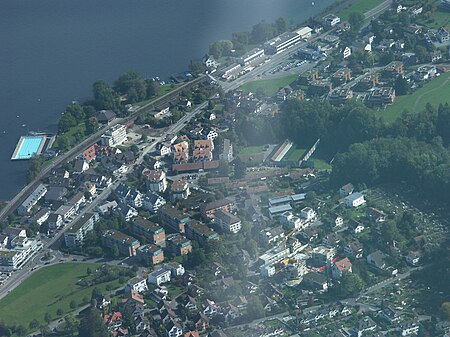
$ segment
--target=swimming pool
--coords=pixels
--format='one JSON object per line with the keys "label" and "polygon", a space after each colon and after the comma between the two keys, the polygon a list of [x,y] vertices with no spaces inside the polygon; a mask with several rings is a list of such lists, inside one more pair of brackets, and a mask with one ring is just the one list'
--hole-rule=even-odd
{"label": "swimming pool", "polygon": [[42,147],[45,137],[41,136],[32,136],[34,137],[24,136],[26,137],[21,137],[21,141],[19,141],[18,145],[15,151],[12,159],[29,159],[33,157],[36,153],[39,154],[42,149]]}

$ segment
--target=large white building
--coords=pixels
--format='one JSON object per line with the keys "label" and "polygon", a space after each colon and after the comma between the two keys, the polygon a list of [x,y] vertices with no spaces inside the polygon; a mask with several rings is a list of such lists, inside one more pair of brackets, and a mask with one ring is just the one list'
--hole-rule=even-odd
{"label": "large white building", "polygon": [[86,213],[79,218],[76,222],[65,231],[64,235],[65,243],[68,248],[73,248],[77,247],[82,246],[84,240],[86,236],[86,234],[94,228],[94,224],[100,219],[97,213]]}
{"label": "large white building", "polygon": [[241,64],[241,66],[246,66],[256,61],[256,60],[264,58],[264,49],[260,48],[255,48],[250,51],[242,56],[239,60],[239,64]]}
{"label": "large white building", "polygon": [[164,283],[169,282],[170,282],[171,278],[171,270],[166,268],[162,268],[157,270],[156,270],[149,274],[147,279],[148,283],[153,284],[159,286]]}
{"label": "large white building", "polygon": [[0,271],[7,272],[11,272],[20,268],[24,264],[42,248],[42,244],[33,239],[21,236],[17,236],[11,241],[11,245],[12,249],[0,249]]}
{"label": "large white building", "polygon": [[302,40],[302,36],[295,32],[286,32],[266,42],[264,45],[265,52],[268,54],[277,54],[298,43]]}
{"label": "large white building", "polygon": [[167,183],[166,174],[164,171],[160,170],[153,170],[143,169],[145,170],[141,173],[148,179],[146,181],[148,190],[154,192],[164,192],[167,188]]}
{"label": "large white building", "polygon": [[101,136],[101,141],[102,145],[109,146],[115,146],[120,145],[126,141],[127,140],[127,136],[126,129],[125,125],[117,124],[110,129],[105,132],[106,133]]}
{"label": "large white building", "polygon": [[20,215],[24,215],[30,212],[32,208],[47,192],[47,188],[42,184],[40,184],[23,202],[17,209],[17,211]]}
{"label": "large white building", "polygon": [[357,193],[353,193],[345,198],[344,200],[347,207],[351,207],[355,208],[360,206],[367,202],[366,201],[364,197],[364,195],[359,192],[355,192]]}

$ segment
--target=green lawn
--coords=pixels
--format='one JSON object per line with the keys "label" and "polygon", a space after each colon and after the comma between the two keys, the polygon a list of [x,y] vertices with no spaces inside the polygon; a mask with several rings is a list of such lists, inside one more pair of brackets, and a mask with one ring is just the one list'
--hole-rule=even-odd
{"label": "green lawn", "polygon": [[[49,313],[52,319],[57,319],[57,310],[61,308],[66,313],[72,311],[70,307],[70,303],[73,299],[79,307],[82,305],[83,298],[90,301],[92,291],[94,287],[83,288],[75,284],[77,281],[86,276],[87,268],[96,269],[100,264],[63,263],[43,268],[36,272],[0,301],[0,318],[9,325],[18,324],[24,325],[28,329],[28,323],[36,318],[40,323],[44,322],[45,313]],[[96,286],[104,292],[108,284],[115,288],[119,287],[118,281],[110,281]]]}
{"label": "green lawn", "polygon": [[442,103],[449,103],[450,99],[448,95],[450,91],[450,73],[445,73],[426,84],[421,88],[415,91],[412,95],[400,96],[396,98],[396,102],[392,105],[388,106],[385,110],[378,110],[377,112],[387,123],[391,123],[400,116],[403,111],[406,110],[410,112],[416,112],[422,110],[428,102],[434,105]]}
{"label": "green lawn", "polygon": [[325,161],[321,159],[315,158],[310,158],[309,161],[313,162],[314,166],[315,169],[324,170],[328,170],[332,169],[332,166]]}
{"label": "green lawn", "polygon": [[265,80],[259,80],[246,83],[239,88],[242,90],[248,92],[255,92],[259,89],[262,89],[265,95],[271,97],[275,95],[280,89],[292,83],[297,79],[297,75],[288,75],[288,76],[271,79]]}
{"label": "green lawn", "polygon": [[244,147],[240,149],[239,154],[256,154],[260,153],[264,151],[265,147],[264,145],[260,146],[252,146]]}
{"label": "green lawn", "polygon": [[307,150],[303,148],[299,148],[294,145],[286,154],[282,160],[283,161],[290,161],[297,162],[303,157]]}
{"label": "green lawn", "polygon": [[367,11],[374,8],[383,2],[385,0],[359,0],[349,7],[346,8],[338,13],[337,14],[341,19],[342,20],[348,20],[350,13],[355,12],[359,12],[363,14]]}

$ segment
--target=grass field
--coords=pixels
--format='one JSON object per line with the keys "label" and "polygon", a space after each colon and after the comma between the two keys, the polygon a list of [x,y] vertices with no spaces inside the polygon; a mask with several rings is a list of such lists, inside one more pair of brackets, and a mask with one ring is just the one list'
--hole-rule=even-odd
{"label": "grass field", "polygon": [[303,157],[307,150],[303,148],[299,148],[294,145],[291,149],[287,152],[282,161],[292,161],[297,162]]}
{"label": "grass field", "polygon": [[260,146],[254,146],[244,147],[240,149],[239,153],[242,154],[256,154],[260,153],[264,151],[265,147],[264,145]]}
{"label": "grass field", "polygon": [[332,166],[325,161],[321,159],[312,157],[308,160],[312,162],[313,162],[314,166],[315,169],[322,170],[328,170],[332,169]]}
{"label": "grass field", "polygon": [[[70,303],[73,299],[79,307],[83,305],[82,300],[87,298],[88,304],[94,287],[83,288],[75,284],[78,280],[86,276],[88,266],[94,271],[100,264],[85,264],[65,263],[47,267],[36,272],[0,301],[0,318],[9,325],[18,324],[24,325],[28,329],[29,322],[36,318],[41,323],[43,323],[45,314],[49,313],[52,319],[57,319],[57,310],[61,309],[66,313],[72,311],[70,307]],[[98,288],[105,292],[107,284],[116,289],[119,285],[117,280],[97,285]]]}
{"label": "grass field", "polygon": [[374,8],[383,2],[385,0],[365,0],[361,1],[357,1],[352,5],[350,7],[346,8],[338,13],[337,14],[341,19],[342,20],[348,20],[350,13],[355,12],[359,12],[363,14],[367,11]]}
{"label": "grass field", "polygon": [[256,92],[259,88],[259,90],[263,90],[264,94],[270,97],[274,96],[280,89],[292,83],[297,79],[297,75],[290,75],[288,76],[282,77],[266,80],[261,80],[249,82],[241,86],[240,89],[247,92]]}
{"label": "grass field", "polygon": [[395,103],[384,110],[380,110],[377,112],[387,123],[391,123],[400,116],[403,111],[407,110],[410,112],[417,112],[422,110],[426,105],[428,103],[435,105],[442,103],[450,103],[450,98],[448,94],[450,91],[450,73],[446,73],[426,84],[421,88],[417,90],[411,95],[401,96],[397,97]]}

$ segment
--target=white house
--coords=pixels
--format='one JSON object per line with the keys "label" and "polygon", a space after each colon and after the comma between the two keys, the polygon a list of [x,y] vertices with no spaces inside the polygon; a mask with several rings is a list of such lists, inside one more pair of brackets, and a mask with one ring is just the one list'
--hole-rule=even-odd
{"label": "white house", "polygon": [[127,139],[127,136],[126,129],[125,125],[117,124],[110,129],[105,132],[106,133],[101,136],[101,141],[102,145],[109,146],[115,146],[123,144]]}
{"label": "white house", "polygon": [[144,209],[148,210],[152,212],[157,212],[159,208],[160,208],[166,204],[166,200],[162,197],[158,195],[155,193],[149,193],[144,197],[143,204]]}
{"label": "white house", "polygon": [[307,221],[311,221],[315,219],[317,216],[316,212],[311,208],[310,207],[306,207],[301,210],[301,217],[307,220]]}
{"label": "white house", "polygon": [[140,277],[136,277],[128,281],[125,287],[125,292],[129,292],[132,290],[133,290],[139,293],[142,293],[148,290],[147,282],[145,278],[144,279],[138,278]]}
{"label": "white house", "polygon": [[159,286],[164,283],[169,282],[170,282],[171,278],[171,269],[162,268],[157,270],[156,270],[149,274],[147,280],[150,284],[154,284],[158,286]]}
{"label": "white house", "polygon": [[351,48],[347,46],[346,46],[342,52],[343,56],[344,59],[349,57],[350,55],[351,57],[352,52]]}
{"label": "white house", "polygon": [[360,206],[366,203],[366,201],[363,194],[359,192],[356,192],[344,198],[346,199],[344,199],[346,207],[351,207],[355,208]]}
{"label": "white house", "polygon": [[260,270],[261,276],[269,278],[275,275],[275,270],[276,270],[274,265],[264,265],[260,267]]}
{"label": "white house", "polygon": [[166,173],[162,170],[152,170],[144,169],[142,173],[146,178],[146,182],[148,190],[154,192],[163,192],[166,190],[168,183],[167,185]]}

